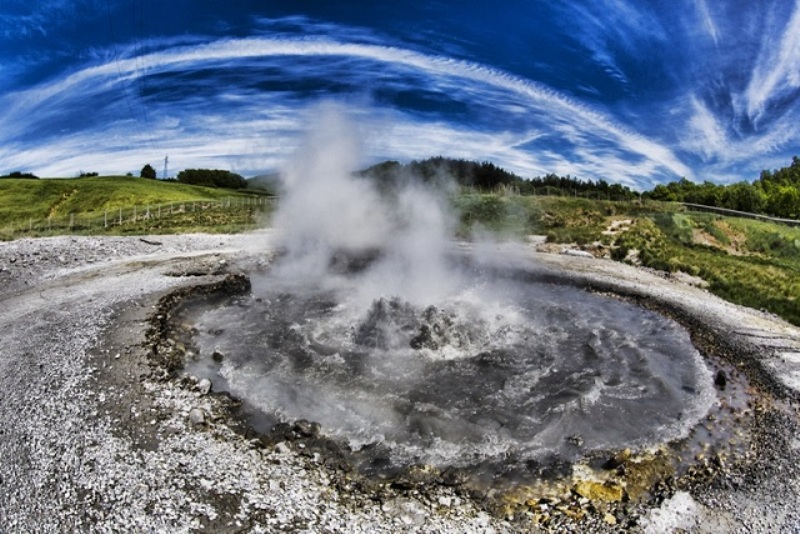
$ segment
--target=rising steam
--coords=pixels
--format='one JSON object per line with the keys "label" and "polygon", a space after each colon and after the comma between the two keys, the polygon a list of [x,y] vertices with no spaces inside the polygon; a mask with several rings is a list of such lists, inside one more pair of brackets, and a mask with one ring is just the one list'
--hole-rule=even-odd
{"label": "rising steam", "polygon": [[357,131],[343,107],[328,103],[319,106],[314,115],[317,119],[297,151],[281,173],[285,192],[273,221],[281,233],[286,254],[275,267],[275,275],[307,284],[318,285],[328,279],[337,255],[361,256],[378,254],[378,258],[363,275],[359,298],[365,303],[385,295],[398,296],[413,302],[442,298],[454,286],[455,276],[446,266],[445,258],[454,222],[442,193],[441,179],[436,187],[424,184],[412,176],[397,176],[389,190],[380,190],[374,179],[357,176],[356,172],[362,165],[360,154],[361,143]]}
{"label": "rising steam", "polygon": [[[376,442],[390,447],[393,465],[461,465],[514,456],[523,470],[527,459],[551,454],[577,458],[584,450],[627,447],[681,437],[706,413],[714,397],[710,373],[684,330],[657,314],[573,288],[535,282],[509,265],[509,254],[493,265],[481,258],[456,263],[450,243],[454,224],[440,176],[435,186],[411,176],[396,176],[388,183],[357,175],[362,163],[358,130],[344,108],[327,103],[314,111],[316,122],[283,172],[284,193],[274,219],[284,252],[263,280],[254,277],[253,297],[203,311],[196,322],[198,351],[212,379],[277,421],[314,420],[326,434],[348,440],[354,450]],[[226,354],[221,366],[211,355]]]}

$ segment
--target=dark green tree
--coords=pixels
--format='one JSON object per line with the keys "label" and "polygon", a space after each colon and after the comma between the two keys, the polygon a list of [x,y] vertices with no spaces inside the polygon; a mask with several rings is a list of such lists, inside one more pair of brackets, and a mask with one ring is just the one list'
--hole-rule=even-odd
{"label": "dark green tree", "polygon": [[157,179],[157,173],[154,167],[153,168],[150,164],[146,164],[142,169],[140,173],[140,177],[144,178],[153,179]]}
{"label": "dark green tree", "polygon": [[241,176],[226,170],[208,169],[186,169],[179,172],[177,176],[177,180],[182,183],[202,186],[235,189],[243,189],[247,187],[247,181]]}
{"label": "dark green tree", "polygon": [[31,173],[24,173],[20,171],[14,171],[7,175],[0,176],[0,178],[6,178],[27,179],[38,179],[38,177]]}

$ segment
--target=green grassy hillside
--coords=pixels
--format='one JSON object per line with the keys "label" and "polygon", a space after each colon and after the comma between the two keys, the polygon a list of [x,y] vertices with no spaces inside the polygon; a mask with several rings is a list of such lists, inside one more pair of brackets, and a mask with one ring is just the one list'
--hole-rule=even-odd
{"label": "green grassy hillside", "polygon": [[67,179],[44,179],[40,180],[0,179],[0,239],[61,234],[128,234],[242,231],[263,223],[272,205],[262,192],[212,188],[139,178],[110,176]]}
{"label": "green grassy hillside", "polygon": [[49,217],[63,217],[72,213],[81,215],[102,214],[107,211],[167,203],[206,200],[215,200],[228,197],[238,197],[245,194],[237,191],[186,185],[178,183],[130,177],[111,176],[67,179],[46,179],[38,180],[6,179],[0,180],[0,225],[32,219],[45,219]]}
{"label": "green grassy hillside", "polygon": [[515,237],[531,234],[545,235],[550,243],[574,243],[595,255],[673,273],[681,272],[703,279],[710,291],[729,301],[774,313],[800,326],[800,228],[768,222],[687,211],[680,205],[660,202],[614,202],[558,197],[504,197],[497,195],[463,195],[454,200],[461,213],[459,233],[464,236],[483,231]]}

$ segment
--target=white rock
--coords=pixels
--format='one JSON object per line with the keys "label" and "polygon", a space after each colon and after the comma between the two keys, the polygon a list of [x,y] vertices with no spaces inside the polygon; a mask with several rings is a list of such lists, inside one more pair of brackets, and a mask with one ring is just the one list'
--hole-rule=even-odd
{"label": "white rock", "polygon": [[199,425],[205,423],[206,415],[203,409],[197,408],[192,408],[189,412],[188,417],[191,422],[196,425]]}
{"label": "white rock", "polygon": [[198,382],[197,387],[201,395],[206,395],[211,391],[212,385],[211,381],[207,378],[203,378]]}
{"label": "white rock", "polygon": [[563,252],[566,255],[572,256],[581,257],[593,258],[594,256],[590,253],[582,250],[572,249],[568,249]]}

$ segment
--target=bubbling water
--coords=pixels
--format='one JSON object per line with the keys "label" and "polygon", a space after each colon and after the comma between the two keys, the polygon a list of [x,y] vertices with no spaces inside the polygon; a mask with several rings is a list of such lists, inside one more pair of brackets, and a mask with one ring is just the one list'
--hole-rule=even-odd
{"label": "bubbling water", "polygon": [[670,320],[621,301],[584,292],[573,287],[536,282],[525,272],[482,261],[480,252],[467,260],[450,250],[455,218],[448,210],[446,176],[429,181],[402,175],[379,187],[376,182],[353,174],[359,160],[357,130],[340,107],[325,104],[315,114],[319,121],[283,172],[285,188],[274,219],[283,255],[272,264],[269,275],[252,277],[253,294],[216,306],[196,306],[191,312],[197,333],[192,341],[201,357],[187,365],[193,374],[210,377],[218,389],[226,389],[253,407],[263,431],[274,423],[306,419],[320,423],[324,434],[347,442],[355,450],[379,443],[387,451],[392,466],[423,464],[461,467],[513,457],[525,462],[549,455],[574,459],[588,451],[651,444],[682,437],[707,411],[714,398],[710,372],[683,329]]}
{"label": "bubbling water", "polygon": [[[254,279],[254,294],[194,312],[195,344],[202,357],[190,365],[190,372],[213,379],[261,411],[263,424],[304,419],[320,422],[324,434],[347,441],[355,450],[377,442],[388,449],[392,465],[464,466],[512,455],[520,461],[553,455],[572,460],[588,451],[655,444],[684,436],[705,414],[714,399],[711,374],[683,328],[664,317],[613,298],[588,293],[574,287],[534,282],[512,271],[461,268],[460,285],[451,296],[434,305],[421,306],[390,295],[361,306],[358,297],[359,274],[340,277],[334,285],[301,288],[282,286],[277,278]],[[210,358],[214,352],[226,355],[220,365]]]}

